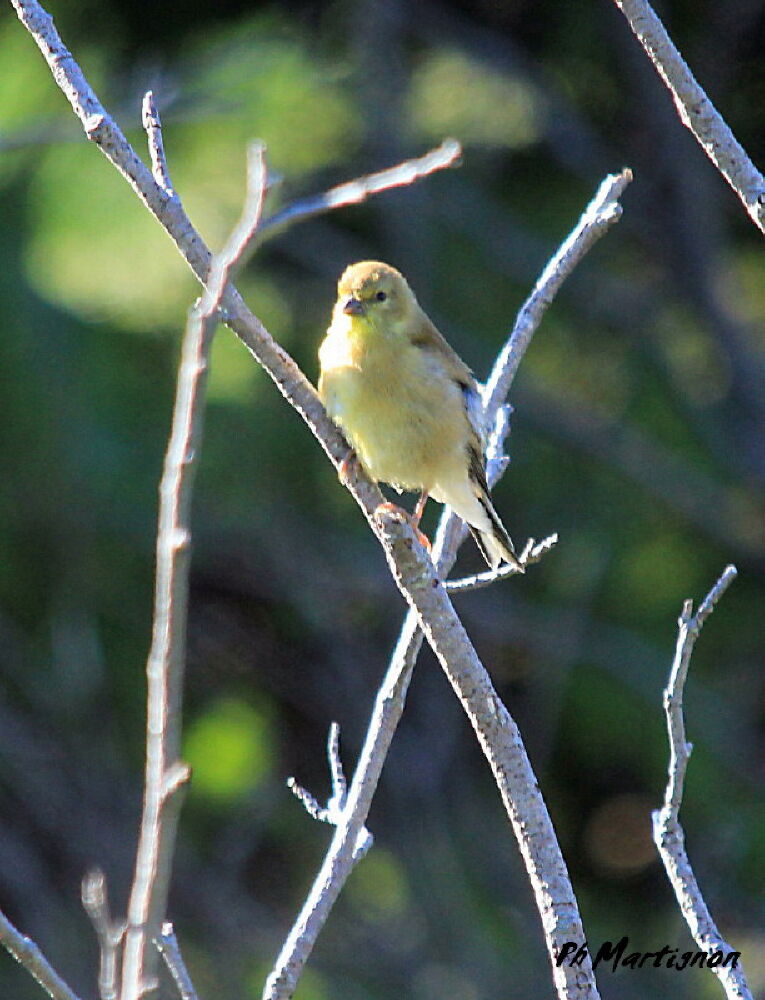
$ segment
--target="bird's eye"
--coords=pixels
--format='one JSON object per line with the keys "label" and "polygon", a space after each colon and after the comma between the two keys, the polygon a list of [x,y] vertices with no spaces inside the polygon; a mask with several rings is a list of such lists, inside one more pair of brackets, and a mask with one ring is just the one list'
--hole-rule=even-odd
{"label": "bird's eye", "polygon": [[377,301],[382,302],[386,300],[388,295],[383,290],[377,292],[375,297]]}

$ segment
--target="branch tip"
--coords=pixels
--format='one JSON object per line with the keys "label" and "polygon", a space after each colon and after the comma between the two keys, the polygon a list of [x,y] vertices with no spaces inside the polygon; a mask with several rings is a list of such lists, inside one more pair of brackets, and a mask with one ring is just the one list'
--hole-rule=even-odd
{"label": "branch tip", "polygon": [[168,198],[176,197],[170,179],[169,170],[163,143],[161,121],[152,90],[148,90],[144,96],[142,104],[142,125],[147,134],[148,146],[153,177],[157,185]]}
{"label": "branch tip", "polygon": [[107,905],[106,876],[101,868],[95,868],[85,874],[82,880],[81,889],[82,904],[90,916],[92,912],[100,911]]}
{"label": "branch tip", "polygon": [[371,196],[397,187],[408,186],[438,171],[459,166],[462,148],[456,139],[446,139],[437,147],[420,157],[404,161],[394,166],[378,172],[359,177],[329,189],[320,194],[293,202],[263,221],[258,236],[259,243],[295,223],[338,208],[361,203]]}
{"label": "branch tip", "polygon": [[154,944],[165,962],[178,990],[181,1000],[197,1000],[197,994],[180,950],[172,922],[166,920],[162,925],[161,932],[154,940]]}

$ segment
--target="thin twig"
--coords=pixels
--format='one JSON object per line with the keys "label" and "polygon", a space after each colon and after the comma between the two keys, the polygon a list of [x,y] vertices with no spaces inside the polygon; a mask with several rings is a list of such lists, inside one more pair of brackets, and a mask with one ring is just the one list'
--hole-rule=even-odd
{"label": "thin twig", "polygon": [[496,411],[504,402],[521,360],[546,309],[564,281],[593,246],[622,215],[622,207],[619,200],[632,179],[632,171],[626,167],[621,172],[606,176],[574,228],[544,269],[518,314],[511,334],[496,360],[483,393],[485,410],[489,422],[493,421]]}
{"label": "thin twig", "polygon": [[190,553],[190,508],[195,468],[202,435],[205,390],[210,347],[231,269],[241,261],[261,217],[265,179],[263,147],[256,143],[250,148],[247,198],[243,215],[222,253],[213,258],[209,282],[199,303],[191,311],[183,342],[171,432],[161,481],[153,638],[147,668],[148,689],[146,766],[143,810],[134,878],[130,896],[124,951],[121,1000],[136,1000],[153,988],[154,950],[149,945],[158,935],[165,912],[180,802],[178,792],[188,778],[188,770],[179,759]]}
{"label": "thin twig", "polygon": [[53,968],[38,946],[15,927],[0,910],[0,942],[7,950],[33,977],[53,1000],[79,1000],[78,996]]}
{"label": "thin twig", "polygon": [[680,120],[693,134],[713,163],[738,196],[755,225],[765,234],[765,178],[757,169],[705,92],[699,84],[669,36],[661,21],[647,0],[614,0],[672,95]]}
{"label": "thin twig", "polygon": [[81,892],[82,903],[93,925],[99,944],[100,955],[98,983],[101,1000],[117,1000],[118,964],[119,948],[125,934],[126,926],[124,922],[118,924],[112,920],[109,909],[105,872],[95,868],[84,877]]}
{"label": "thin twig", "polygon": [[374,194],[397,187],[409,185],[437,171],[458,165],[462,151],[460,144],[454,139],[446,139],[438,146],[421,157],[403,162],[393,167],[346,182],[317,195],[296,201],[263,221],[258,234],[259,243],[281,231],[292,224],[341,207],[361,203]]}
{"label": "thin twig", "polygon": [[[408,612],[386,674],[378,691],[366,735],[349,790],[343,823],[337,828],[309,894],[289,934],[264,987],[263,1000],[283,1000],[291,996],[315,942],[354,864],[354,847],[366,819],[393,736],[402,715],[411,674],[423,640],[416,612]],[[503,400],[533,335],[557,290],[592,246],[621,215],[618,200],[632,176],[627,170],[605,179],[575,227],[548,264],[519,313],[505,347],[497,358],[488,384],[495,388],[484,393],[487,426],[493,426],[489,449],[491,473],[497,474],[505,462],[497,461],[508,426],[509,409]],[[466,531],[463,521],[445,509],[433,542],[433,560],[441,579],[448,573],[456,557],[457,548]],[[584,992],[571,995],[596,996],[591,969],[583,968]]]}
{"label": "thin twig", "polygon": [[175,193],[171,181],[163,143],[161,122],[154,98],[153,92],[149,89],[144,96],[142,107],[142,123],[147,135],[153,176],[159,187],[163,189],[168,196],[174,197]]}
{"label": "thin twig", "polygon": [[162,924],[161,932],[155,940],[155,946],[162,957],[174,981],[182,1000],[198,1000],[198,996],[181,953],[172,923],[168,921]]}
{"label": "thin twig", "polygon": [[196,274],[204,281],[209,265],[210,253],[187,217],[177,197],[171,197],[163,187],[156,182],[151,172],[132,147],[115,121],[107,113],[57,32],[52,18],[36,0],[11,0],[22,23],[33,37],[49,67],[57,84],[67,98],[86,135],[126,179],[143,203],[167,230]]}
{"label": "thin twig", "polygon": [[327,752],[332,784],[332,793],[331,802],[336,802],[342,809],[347,793],[347,782],[340,753],[340,725],[334,721],[330,726],[328,737]]}
{"label": "thin twig", "polygon": [[[444,587],[450,594],[467,592],[487,587],[500,580],[516,575],[521,571],[517,566],[510,564],[505,564],[495,571],[487,571],[468,577],[455,580],[449,580],[444,583]],[[554,533],[538,543],[532,537],[528,540],[518,558],[521,566],[525,568],[538,562],[558,541],[558,533]]]}
{"label": "thin twig", "polygon": [[[339,745],[340,726],[334,721],[330,727],[327,751],[331,777],[332,791],[325,808],[321,806],[316,798],[304,788],[291,776],[287,781],[287,785],[309,814],[316,820],[335,826],[342,824],[347,801],[347,784],[340,756]],[[372,834],[362,825],[356,844],[353,857],[354,863],[358,861],[367,853],[373,842]]]}
{"label": "thin twig", "polygon": [[[684,834],[679,818],[686,771],[692,747],[686,740],[683,706],[683,693],[694,645],[704,623],[718,601],[737,575],[736,567],[729,565],[706,596],[695,616],[691,599],[685,602],[678,623],[678,634],[674,658],[663,700],[670,746],[670,760],[663,808],[653,813],[653,837],[686,922],[699,948],[708,953],[720,952],[727,957],[733,951],[720,934],[703,897],[685,849]],[[729,963],[709,966],[718,977],[729,1000],[753,1000],[743,970],[737,960],[735,967]]]}

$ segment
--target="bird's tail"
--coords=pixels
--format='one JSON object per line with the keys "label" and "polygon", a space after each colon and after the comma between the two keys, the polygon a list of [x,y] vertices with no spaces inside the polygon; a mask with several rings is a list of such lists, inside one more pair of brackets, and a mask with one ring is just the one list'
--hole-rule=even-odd
{"label": "bird's tail", "polygon": [[472,534],[481,552],[490,568],[495,571],[503,561],[513,566],[521,573],[525,572],[525,567],[518,559],[511,539],[494,508],[487,494],[477,497],[489,521],[489,529],[483,530],[469,525]]}

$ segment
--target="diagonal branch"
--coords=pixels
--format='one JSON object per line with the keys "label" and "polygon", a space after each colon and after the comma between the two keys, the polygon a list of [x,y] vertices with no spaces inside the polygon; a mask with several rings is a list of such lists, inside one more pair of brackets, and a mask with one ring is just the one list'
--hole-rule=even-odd
{"label": "diagonal branch", "polygon": [[[693,615],[692,601],[686,600],[678,624],[678,635],[674,658],[663,700],[667,723],[670,747],[670,759],[664,805],[653,814],[653,837],[684,917],[699,948],[708,953],[719,951],[727,956],[733,951],[720,934],[703,897],[685,849],[684,834],[679,818],[686,771],[692,748],[686,739],[683,705],[683,693],[694,645],[706,618],[737,575],[736,567],[729,565],[706,596],[697,613]],[[709,966],[718,977],[729,1000],[753,1000],[743,970],[740,965],[722,964]]]}
{"label": "diagonal branch", "polygon": [[52,1000],[80,1000],[77,996],[50,964],[37,945],[17,929],[0,910],[0,942],[7,950],[36,980]]}
{"label": "diagonal branch", "polygon": [[407,186],[439,170],[458,165],[462,152],[460,144],[455,139],[446,139],[441,145],[419,158],[407,161],[388,169],[361,177],[339,185],[317,195],[293,203],[263,221],[258,234],[259,241],[277,234],[296,222],[305,220],[343,206],[361,203],[374,194],[400,186]]}
{"label": "diagonal branch", "polygon": [[167,967],[177,988],[181,1000],[198,1000],[197,994],[180,950],[172,922],[163,923],[160,934],[155,940],[155,944]]}
{"label": "diagonal branch", "polygon": [[681,122],[691,131],[710,159],[738,196],[755,225],[765,234],[765,178],[756,168],[745,151],[696,79],[669,36],[661,21],[647,0],[613,0],[621,10],[652,63],[671,93]]}

